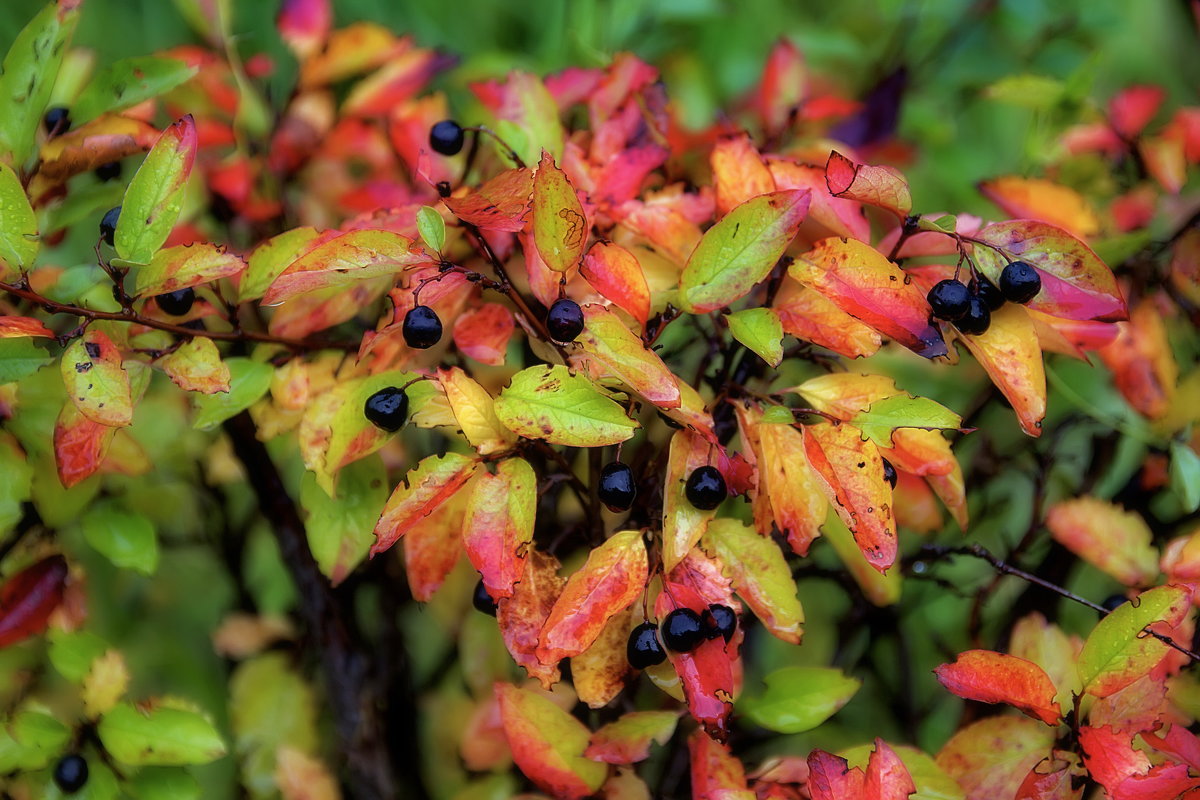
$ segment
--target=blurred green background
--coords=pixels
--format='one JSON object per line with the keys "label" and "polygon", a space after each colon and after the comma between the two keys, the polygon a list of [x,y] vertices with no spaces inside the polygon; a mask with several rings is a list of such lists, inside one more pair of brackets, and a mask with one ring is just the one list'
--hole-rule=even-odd
{"label": "blurred green background", "polygon": [[[451,0],[334,0],[337,25],[371,19],[462,57],[459,67],[440,81],[453,94],[470,78],[499,75],[516,65],[543,73],[573,64],[601,65],[615,52],[628,49],[659,66],[688,123],[700,127],[754,84],[772,42],[785,35],[800,45],[815,75],[831,80],[856,97],[877,79],[902,64],[911,70],[910,88],[902,109],[900,136],[920,147],[921,158],[907,169],[920,209],[983,212],[990,207],[973,191],[976,180],[1007,172],[1032,173],[1046,160],[1062,119],[1079,120],[1081,104],[1102,103],[1119,87],[1143,81],[1163,85],[1172,95],[1167,107],[1196,102],[1200,78],[1200,47],[1188,0],[844,0],[836,3],[799,0]],[[198,40],[168,0],[86,0],[75,44],[96,49],[102,62]],[[286,92],[294,65],[272,29],[278,3],[273,0],[235,1],[233,28],[243,53],[271,53],[279,68],[272,85],[277,97]],[[1061,95],[1018,89],[999,101],[985,91],[1001,78],[1029,74],[1061,80]],[[5,0],[0,20],[0,48],[4,49],[44,0]]]}

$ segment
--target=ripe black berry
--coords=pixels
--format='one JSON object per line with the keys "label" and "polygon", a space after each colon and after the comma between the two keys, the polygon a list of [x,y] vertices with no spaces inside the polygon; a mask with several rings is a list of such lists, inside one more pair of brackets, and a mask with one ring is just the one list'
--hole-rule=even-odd
{"label": "ripe black berry", "polygon": [[702,613],[702,620],[705,625],[705,637],[711,640],[722,636],[728,644],[737,629],[737,618],[735,613],[730,607],[719,604],[712,604]]}
{"label": "ripe black berry", "polygon": [[1122,594],[1114,594],[1105,599],[1102,603],[1103,608],[1110,612],[1115,610],[1122,605],[1128,602],[1128,598]]}
{"label": "ripe black berry", "polygon": [[1004,294],[992,282],[980,274],[976,280],[972,281],[971,288],[972,293],[980,297],[991,311],[999,309],[1006,301]]}
{"label": "ripe black berry", "polygon": [[372,394],[366,401],[364,405],[364,415],[368,421],[377,427],[388,432],[395,432],[403,426],[407,418],[409,401],[405,392],[397,387],[387,387]]}
{"label": "ripe black berry", "polygon": [[939,282],[928,292],[927,298],[935,317],[950,321],[958,320],[968,313],[969,302],[971,294],[967,286],[958,280],[947,279]]}
{"label": "ripe black berry", "polygon": [[58,761],[53,772],[53,779],[60,791],[66,794],[73,794],[83,788],[87,781],[89,772],[86,760],[78,754],[68,754]]}
{"label": "ripe black berry", "polygon": [[99,180],[106,182],[111,180],[120,176],[122,171],[122,166],[120,161],[113,161],[101,165],[93,171]]}
{"label": "ripe black berry", "polygon": [[52,138],[66,132],[70,129],[71,123],[68,109],[64,107],[52,107],[46,111],[43,121],[48,135]]}
{"label": "ripe black berry", "polygon": [[488,615],[495,616],[497,607],[495,602],[489,593],[481,580],[477,584],[473,593],[472,602],[475,609]]}
{"label": "ripe black berry", "polygon": [[1008,264],[1001,273],[999,286],[1002,293],[1011,302],[1022,304],[1029,302],[1041,289],[1042,282],[1039,274],[1029,263],[1021,261],[1015,261]]}
{"label": "ripe black berry", "polygon": [[441,321],[435,312],[428,306],[417,305],[406,313],[402,326],[402,334],[408,346],[419,349],[427,349],[437,344],[441,338],[443,330]]}
{"label": "ripe black berry", "polygon": [[155,298],[159,307],[164,313],[174,316],[182,316],[188,313],[192,308],[195,298],[194,290],[190,287],[159,295]]}
{"label": "ripe black berry", "polygon": [[663,641],[667,647],[676,652],[685,653],[694,650],[705,638],[704,626],[700,615],[688,608],[677,608],[666,616],[662,626],[662,635]]}
{"label": "ripe black berry", "polygon": [[898,480],[897,472],[891,462],[887,458],[882,458],[883,474],[884,479],[890,484],[892,489],[896,488]]}
{"label": "ripe black berry", "polygon": [[698,509],[707,511],[715,509],[727,498],[727,487],[723,476],[719,470],[712,466],[707,465],[698,468],[688,477],[685,487],[685,495],[689,503]]}
{"label": "ripe black berry", "polygon": [[464,146],[465,136],[463,128],[453,120],[443,120],[434,124],[430,130],[429,141],[431,148],[442,155],[451,156],[458,154]]}
{"label": "ripe black berry", "polygon": [[662,663],[666,659],[666,654],[659,639],[656,625],[651,622],[644,622],[633,629],[627,643],[627,659],[632,667],[639,670]]}
{"label": "ripe black berry", "polygon": [[582,331],[584,327],[584,321],[581,307],[574,301],[567,298],[561,298],[553,303],[548,312],[546,321],[547,329],[553,339],[558,342],[563,343],[574,341]]}
{"label": "ripe black berry", "polygon": [[116,206],[107,211],[102,218],[99,227],[101,237],[105,242],[111,246],[114,244],[114,238],[117,225],[121,211],[122,206]]}
{"label": "ripe black berry", "polygon": [[598,494],[599,498],[611,511],[617,512],[629,510],[636,496],[636,489],[633,472],[629,466],[620,462],[613,462],[604,466],[600,473]]}
{"label": "ripe black berry", "polygon": [[955,322],[956,327],[965,334],[982,335],[990,327],[991,314],[985,302],[977,296],[971,296],[969,309],[967,314]]}

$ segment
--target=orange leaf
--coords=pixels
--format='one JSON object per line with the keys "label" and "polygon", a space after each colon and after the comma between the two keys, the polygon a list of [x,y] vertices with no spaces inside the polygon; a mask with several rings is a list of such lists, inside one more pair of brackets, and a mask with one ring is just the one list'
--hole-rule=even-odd
{"label": "orange leaf", "polygon": [[507,347],[515,328],[515,324],[511,313],[506,307],[496,303],[485,303],[479,307],[464,312],[454,321],[453,336],[455,347],[471,358],[488,365],[499,366],[505,363]]}
{"label": "orange leaf", "polygon": [[723,138],[717,142],[710,156],[710,161],[716,198],[716,209],[718,214],[723,216],[742,203],[754,197],[775,191],[775,182],[748,134],[742,133],[735,136]]}
{"label": "orange leaf", "polygon": [[681,403],[680,389],[672,371],[655,352],[647,348],[641,338],[634,334],[616,314],[600,304],[591,303],[583,305],[585,329],[576,339],[585,353],[594,378],[615,377],[655,406],[666,409],[679,407]]}
{"label": "orange leaf", "polygon": [[883,477],[882,457],[873,441],[864,441],[858,429],[848,423],[815,425],[804,428],[805,451],[822,490],[853,535],[868,562],[877,570],[884,573],[894,563],[897,552],[895,521],[891,506],[891,491]]}
{"label": "orange leaf", "polygon": [[30,196],[39,196],[38,184],[48,181],[58,183],[78,174],[150,149],[158,138],[160,132],[148,123],[128,117],[107,115],[90,121],[75,129],[47,141],[42,147],[41,159]]}
{"label": "orange leaf", "polygon": [[14,316],[0,316],[0,339],[34,337],[53,338],[54,334],[39,320],[30,317]]}
{"label": "orange leaf", "polygon": [[607,766],[583,757],[590,733],[582,723],[540,693],[497,682],[495,689],[505,733],[516,765],[541,789],[562,800],[576,800],[593,795],[601,785],[608,773]]}
{"label": "orange leaf", "polygon": [[1127,586],[1144,586],[1152,584],[1159,575],[1159,561],[1157,549],[1152,545],[1152,531],[1138,514],[1126,511],[1112,503],[1092,497],[1082,497],[1054,504],[1047,514],[1046,525],[1054,539],[1078,556]]}
{"label": "orange leaf", "polygon": [[448,453],[441,456],[430,456],[424,459],[405,476],[405,481],[397,486],[391,495],[374,530],[376,541],[369,552],[371,556],[387,550],[411,528],[454,494],[474,473],[478,466],[477,460],[455,453]]}
{"label": "orange leaf", "polygon": [[469,559],[482,576],[485,587],[494,599],[512,596],[513,585],[524,573],[528,547],[532,540],[537,491],[536,475],[525,459],[513,458],[499,462],[495,476],[483,471],[476,477],[468,502],[462,540]]}
{"label": "orange leaf", "polygon": [[986,703],[1008,703],[1026,714],[1051,726],[1057,725],[1061,717],[1061,711],[1055,699],[1056,690],[1048,675],[1037,665],[1024,659],[1001,653],[983,650],[971,650],[959,654],[954,663],[940,665],[934,671],[939,680],[949,691],[963,698]]}
{"label": "orange leaf", "polygon": [[912,197],[907,181],[896,168],[888,166],[873,166],[858,164],[835,151],[831,152],[824,171],[829,193],[834,196],[854,200],[883,208],[903,219],[912,211]]}
{"label": "orange leaf", "polygon": [[519,232],[525,227],[526,218],[531,206],[534,180],[532,171],[526,167],[505,171],[487,181],[481,186],[462,197],[451,197],[443,200],[447,207],[459,218],[484,230],[494,231]]}
{"label": "orange leaf", "polygon": [[728,796],[723,793],[748,792],[744,768],[740,760],[732,754],[727,746],[717,742],[700,730],[695,730],[688,739],[688,746],[690,758],[692,791],[694,798],[714,798]]}
{"label": "orange leaf", "polygon": [[930,323],[930,308],[925,298],[899,267],[873,248],[856,240],[828,238],[817,243],[815,247],[791,265],[789,275],[818,291],[842,310],[922,356],[931,358],[947,354],[946,346],[938,329]]}
{"label": "orange leaf", "polygon": [[784,284],[775,301],[774,309],[779,316],[785,333],[824,347],[849,358],[872,356],[881,347],[882,337],[878,332],[844,311],[818,291],[802,285],[789,276],[784,279]]}
{"label": "orange leaf", "polygon": [[636,257],[628,250],[618,245],[604,242],[597,242],[588,251],[580,267],[580,273],[597,292],[632,316],[644,326],[650,314],[650,293],[644,272]]}
{"label": "orange leaf", "polygon": [[1045,179],[1007,176],[980,183],[979,188],[982,194],[997,205],[1009,217],[1038,220],[1062,228],[1082,239],[1093,236],[1100,232],[1100,222],[1085,199],[1075,190]]}
{"label": "orange leaf", "polygon": [[91,420],[83,415],[73,402],[67,400],[55,423],[54,436],[54,448],[57,473],[64,488],[70,488],[89,477],[99,468],[103,461],[117,429]]}
{"label": "orange leaf", "polygon": [[428,602],[457,564],[463,552],[461,537],[468,493],[464,491],[450,497],[427,514],[415,520],[405,534],[403,542],[404,565],[412,596],[418,602]]}
{"label": "orange leaf", "polygon": [[379,66],[404,49],[405,43],[397,38],[384,26],[371,22],[356,22],[332,32],[323,48],[301,63],[299,85],[306,89],[337,82]]}
{"label": "orange leaf", "polygon": [[1151,419],[1161,418],[1169,411],[1175,391],[1179,370],[1168,338],[1164,318],[1152,299],[1146,298],[1133,309],[1129,321],[1116,323],[1117,335],[1112,343],[1098,350],[1098,354],[1107,367],[1113,371],[1115,384],[1125,398],[1138,412]]}
{"label": "orange leaf", "polygon": [[1040,436],[1042,420],[1046,412],[1046,382],[1041,352],[1036,333],[1029,315],[1021,305],[1010,303],[993,312],[989,329],[982,335],[965,335],[961,338],[1012,406],[1023,430],[1031,436]]}
{"label": "orange leaf", "polygon": [[571,575],[553,607],[541,631],[535,656],[544,664],[555,664],[563,658],[580,654],[594,643],[610,618],[630,606],[645,589],[648,576],[648,559],[640,530],[617,532],[602,545],[591,550],[584,566]]}
{"label": "orange leaf", "polygon": [[542,629],[567,581],[558,575],[559,563],[556,558],[532,547],[525,562],[525,570],[521,579],[515,585],[511,597],[498,599],[497,608],[497,621],[506,646],[516,663],[524,668],[530,676],[538,679],[544,688],[548,688],[559,680],[560,674],[557,665],[544,665],[534,656]]}

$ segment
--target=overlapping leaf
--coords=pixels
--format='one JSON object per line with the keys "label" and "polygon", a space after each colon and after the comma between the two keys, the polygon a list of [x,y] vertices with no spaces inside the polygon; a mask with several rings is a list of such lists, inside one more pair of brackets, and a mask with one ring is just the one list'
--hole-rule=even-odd
{"label": "overlapping leaf", "polygon": [[1143,634],[1143,628],[1162,621],[1173,627],[1179,624],[1190,605],[1190,591],[1176,585],[1164,585],[1144,592],[1133,601],[1122,605],[1102,619],[1088,637],[1078,659],[1079,678],[1086,693],[1103,698],[1129,685],[1155,667],[1168,653],[1167,645],[1157,639]]}
{"label": "overlapping leaf", "polygon": [[837,197],[849,199],[883,208],[903,219],[912,211],[912,198],[907,181],[895,167],[858,164],[836,151],[832,151],[825,166],[825,177],[830,194]]}
{"label": "overlapping leaf", "polygon": [[391,231],[363,229],[343,233],[308,249],[280,273],[270,285],[263,298],[263,302],[268,305],[281,303],[299,294],[319,289],[325,289],[391,275],[433,263],[432,259],[418,243],[407,237]]}
{"label": "overlapping leaf", "polygon": [[517,374],[495,400],[494,409],[499,420],[514,433],[529,438],[543,439],[550,443],[581,447],[592,447],[618,443],[632,436],[637,423],[629,418],[617,403],[598,391],[590,380],[580,375],[573,374],[564,366],[529,367]]}
{"label": "overlapping leaf", "polygon": [[537,480],[533,469],[523,458],[510,458],[499,463],[495,475],[480,471],[470,491],[463,531],[464,548],[472,564],[481,575],[487,591],[495,599],[511,596],[514,584],[523,576],[528,548],[533,536],[537,496]]}
{"label": "overlapping leaf", "polygon": [[704,546],[717,556],[741,598],[746,602],[773,635],[792,644],[800,644],[804,614],[796,592],[796,584],[782,552],[772,539],[763,536],[734,519],[715,519],[709,525],[703,537]]}
{"label": "overlapping leaf", "polygon": [[192,116],[188,115],[169,126],[159,137],[127,187],[114,237],[116,250],[121,259],[132,264],[147,264],[167,239],[181,212],[184,190],[194,162],[198,145],[196,126]]}
{"label": "overlapping leaf", "polygon": [[405,476],[405,480],[392,492],[374,529],[375,541],[371,548],[371,556],[387,550],[415,524],[433,511],[466,483],[478,466],[477,460],[455,453],[448,453],[440,456],[430,456],[424,459]]}
{"label": "overlapping leaf", "polygon": [[646,348],[642,340],[629,329],[614,312],[598,304],[585,304],[583,308],[585,328],[576,340],[590,359],[598,362],[596,371],[602,376],[615,377],[653,404],[661,408],[679,408],[681,401],[680,391],[676,378],[670,369],[656,353]]}
{"label": "overlapping leaf", "polygon": [[554,797],[569,799],[581,799],[597,792],[607,773],[607,767],[583,756],[591,734],[582,723],[540,693],[506,684],[497,684],[495,689],[505,733],[516,764],[527,777]]}

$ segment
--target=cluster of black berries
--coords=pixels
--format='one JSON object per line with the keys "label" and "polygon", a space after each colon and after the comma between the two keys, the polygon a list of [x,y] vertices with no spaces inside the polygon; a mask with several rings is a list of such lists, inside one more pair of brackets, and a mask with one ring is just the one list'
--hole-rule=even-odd
{"label": "cluster of black berries", "polygon": [[1001,307],[1006,301],[1023,304],[1033,299],[1041,289],[1041,278],[1035,268],[1023,261],[1012,261],[1002,271],[998,288],[981,274],[971,281],[970,287],[955,279],[942,280],[931,289],[927,297],[935,317],[952,322],[963,333],[974,335],[984,334],[990,326],[991,312]]}
{"label": "cluster of black berries", "polygon": [[666,615],[661,628],[661,642],[659,636],[660,629],[654,622],[646,621],[633,629],[627,643],[627,658],[632,668],[642,669],[662,663],[667,658],[663,645],[675,652],[684,653],[691,652],[704,641],[723,637],[727,644],[732,638],[737,628],[737,616],[730,607],[719,604],[712,604],[701,614],[687,608],[677,608]]}

